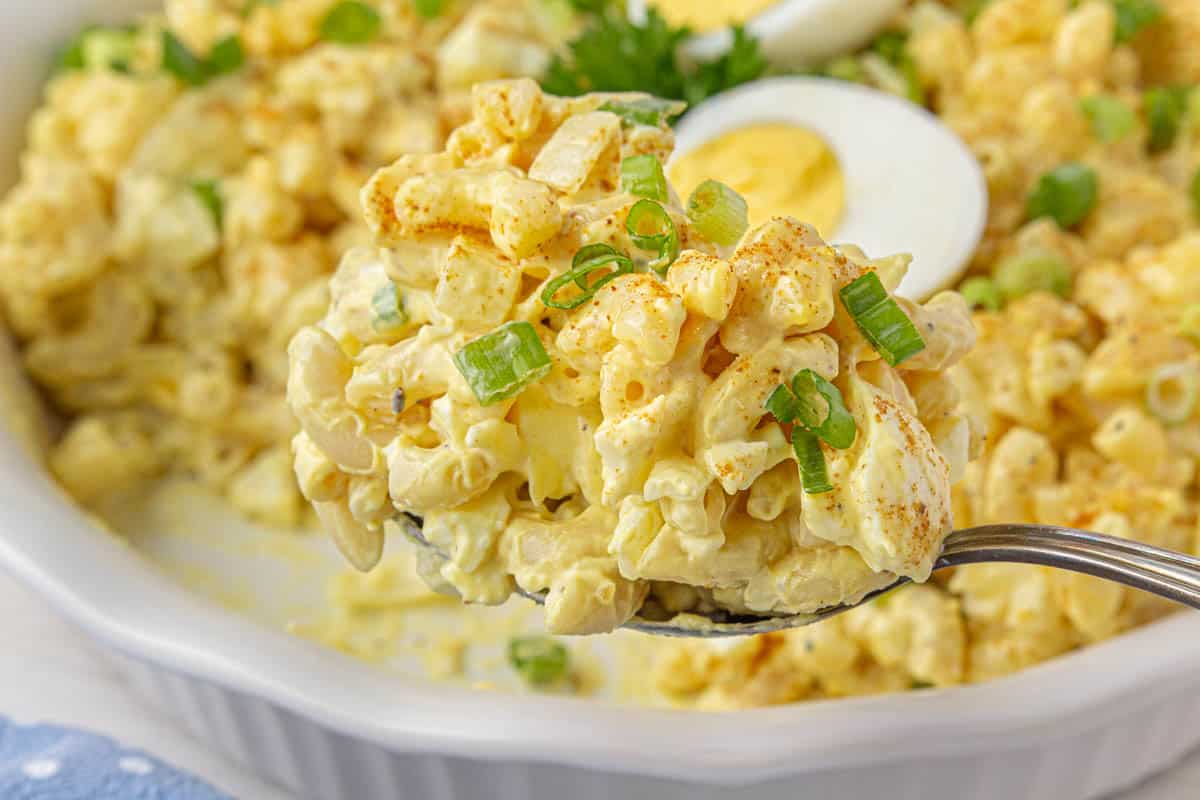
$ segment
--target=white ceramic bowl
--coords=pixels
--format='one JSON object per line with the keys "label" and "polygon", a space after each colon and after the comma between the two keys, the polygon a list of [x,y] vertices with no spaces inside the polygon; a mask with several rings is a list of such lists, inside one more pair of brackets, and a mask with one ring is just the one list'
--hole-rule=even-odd
{"label": "white ceramic bowl", "polygon": [[[634,709],[585,700],[485,693],[398,677],[233,615],[183,590],[124,543],[89,524],[17,444],[5,414],[0,414],[0,565],[37,591],[111,655],[145,697],[175,715],[198,736],[259,772],[318,800],[363,800],[368,798],[546,800],[580,797],[667,800],[884,797],[966,800],[1077,800],[1109,793],[1171,763],[1200,741],[1200,616],[1183,614],[999,682],[955,690],[826,702],[719,715]],[[132,8],[107,0],[6,0],[0,7],[1,162],[11,176],[21,127],[54,46],[85,22]],[[9,348],[0,345],[0,412],[17,408],[18,375]]]}

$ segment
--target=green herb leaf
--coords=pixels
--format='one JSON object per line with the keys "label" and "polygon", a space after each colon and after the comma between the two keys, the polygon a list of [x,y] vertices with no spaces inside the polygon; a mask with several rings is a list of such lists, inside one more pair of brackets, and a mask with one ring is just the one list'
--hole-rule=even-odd
{"label": "green herb leaf", "polygon": [[444,10],[445,0],[413,0],[414,8],[419,15],[427,19],[432,19],[441,15]]}
{"label": "green herb leaf", "polygon": [[558,682],[567,676],[569,665],[569,655],[565,646],[549,637],[541,636],[513,637],[509,642],[508,651],[509,662],[525,681],[536,687],[545,687]]}
{"label": "green herb leaf", "polygon": [[370,41],[376,37],[382,26],[382,18],[372,6],[357,0],[344,0],[332,8],[319,25],[319,38],[324,41],[345,44],[362,44]]}
{"label": "green herb leaf", "polygon": [[712,95],[759,77],[766,71],[767,66],[756,39],[735,28],[731,48],[717,60],[685,68],[678,52],[680,45],[690,34],[689,29],[670,26],[655,9],[649,8],[644,23],[633,23],[622,13],[610,7],[603,13],[595,16],[587,28],[552,60],[542,79],[543,88],[551,94],[574,96],[594,91],[643,92],[659,98],[699,102]]}
{"label": "green herb leaf", "polygon": [[1029,219],[1051,216],[1063,230],[1072,228],[1084,220],[1095,206],[1098,198],[1098,178],[1096,172],[1089,166],[1079,163],[1067,163],[1044,174],[1037,182],[1027,201],[1027,215]]}
{"label": "green herb leaf", "polygon": [[202,59],[195,54],[170,31],[162,31],[162,67],[188,86],[199,87],[216,77],[233,72],[241,68],[245,60],[244,52],[239,36],[232,35],[217,42],[207,59]]}
{"label": "green herb leaf", "polygon": [[1156,0],[1112,0],[1116,16],[1115,40],[1118,44],[1128,42],[1135,38],[1142,30],[1161,21],[1164,16],[1163,9]]}
{"label": "green herb leaf", "polygon": [[224,202],[219,180],[198,180],[191,183],[190,187],[200,200],[211,213],[216,228],[220,231],[223,225]]}
{"label": "green herb leaf", "polygon": [[708,98],[732,88],[757,79],[766,73],[768,64],[760,49],[758,42],[739,25],[732,29],[733,40],[730,49],[717,59],[697,65],[696,69],[684,77],[684,98],[690,105],[696,105]]}
{"label": "green herb leaf", "polygon": [[1113,143],[1122,139],[1132,131],[1136,124],[1136,114],[1122,101],[1113,95],[1094,95],[1080,101],[1081,110],[1090,122],[1093,133],[1100,142]]}

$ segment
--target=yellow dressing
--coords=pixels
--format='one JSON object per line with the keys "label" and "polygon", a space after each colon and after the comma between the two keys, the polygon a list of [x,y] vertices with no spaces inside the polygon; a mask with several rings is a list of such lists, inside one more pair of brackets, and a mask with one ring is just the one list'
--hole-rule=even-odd
{"label": "yellow dressing", "polygon": [[814,225],[824,238],[832,237],[845,212],[845,183],[843,173],[834,153],[822,138],[808,129],[787,123],[767,123],[748,126],[728,132],[677,158],[669,167],[669,178],[684,199],[705,179],[718,176],[746,199],[752,228],[775,216],[791,216]]}
{"label": "yellow dressing", "polygon": [[712,0],[652,0],[651,5],[658,10],[667,21],[676,26],[686,25],[695,31],[701,33],[719,29],[732,24],[741,24],[775,4],[779,0],[734,0],[734,2],[719,2]]}

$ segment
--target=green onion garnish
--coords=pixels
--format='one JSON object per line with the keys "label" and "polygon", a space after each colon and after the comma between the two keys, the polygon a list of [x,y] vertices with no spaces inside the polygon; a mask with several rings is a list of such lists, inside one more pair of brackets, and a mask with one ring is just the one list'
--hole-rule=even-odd
{"label": "green onion garnish", "polygon": [[1078,163],[1070,163],[1059,166],[1041,176],[1027,201],[1027,215],[1031,220],[1047,216],[1054,219],[1061,229],[1070,229],[1082,221],[1094,209],[1098,196],[1098,179],[1095,171],[1089,166]]}
{"label": "green onion garnish", "polygon": [[666,202],[668,198],[667,183],[661,162],[653,153],[626,157],[621,163],[621,190],[626,193],[660,202]]}
{"label": "green onion garnish", "polygon": [[1160,421],[1168,425],[1176,425],[1187,421],[1193,415],[1200,393],[1200,373],[1196,364],[1188,362],[1177,362],[1160,366],[1152,375],[1147,383],[1145,391],[1145,400],[1148,410]]}
{"label": "green onion garnish", "polygon": [[608,101],[601,105],[598,110],[616,114],[625,126],[646,126],[657,127],[686,110],[686,104],[675,100],[667,100],[655,97],[648,97],[627,101]]}
{"label": "green onion garnish", "polygon": [[1197,169],[1190,183],[1189,192],[1194,212],[1200,218],[1200,169]]}
{"label": "green onion garnish", "polygon": [[1176,141],[1187,111],[1190,90],[1185,87],[1159,87],[1147,91],[1144,96],[1144,105],[1149,131],[1147,146],[1151,152],[1159,152],[1170,148]]}
{"label": "green onion garnish", "polygon": [[840,391],[837,387],[811,369],[805,369],[797,373],[790,385],[782,384],[776,387],[764,403],[764,407],[781,423],[794,423],[817,436],[835,449],[845,449],[853,445],[856,435],[856,423],[846,407]]}
{"label": "green onion garnish", "polygon": [[215,180],[195,180],[190,185],[191,189],[210,212],[216,227],[220,232],[223,225],[224,202],[220,182]]}
{"label": "green onion garnish", "polygon": [[1100,94],[1085,98],[1080,101],[1081,111],[1089,120],[1093,133],[1098,140],[1104,143],[1113,143],[1122,139],[1132,131],[1136,124],[1136,116],[1133,110],[1116,96]]}
{"label": "green onion garnish", "polygon": [[482,406],[489,405],[516,395],[527,385],[543,378],[551,370],[551,360],[532,325],[527,322],[508,322],[496,330],[468,343],[453,356],[453,361]]}
{"label": "green onion garnish", "polygon": [[60,68],[77,70],[101,68],[129,74],[136,49],[137,28],[133,26],[127,27],[88,27],[69,45],[60,58],[59,63]]}
{"label": "green onion garnish", "polygon": [[867,83],[868,76],[859,60],[852,56],[842,56],[830,61],[822,71],[823,76],[854,83]]}
{"label": "green onion garnish", "polygon": [[835,449],[846,449],[853,445],[856,437],[856,423],[846,407],[840,389],[811,369],[803,369],[795,376],[791,386],[799,402],[799,420],[821,439]]}
{"label": "green onion garnish", "polygon": [[1200,345],[1200,303],[1195,303],[1185,307],[1181,315],[1177,330],[1179,334],[1192,340],[1196,343]]}
{"label": "green onion garnish", "polygon": [[648,264],[650,268],[660,275],[664,275],[680,254],[680,239],[675,225],[668,212],[657,202],[645,198],[637,202],[631,209],[626,219],[625,227],[632,241],[639,249],[656,252],[658,256]]}
{"label": "green onion garnish", "polygon": [[770,413],[781,423],[785,424],[793,422],[797,419],[800,413],[798,400],[795,396],[790,386],[786,384],[779,384],[764,403],[764,408]]}
{"label": "green onion garnish", "polygon": [[382,26],[382,18],[372,6],[356,0],[344,0],[333,7],[325,16],[319,26],[319,38],[324,41],[345,44],[362,44],[370,41],[378,34]]}
{"label": "green onion garnish", "polygon": [[687,216],[704,237],[717,244],[726,246],[736,244],[744,234],[748,226],[748,208],[745,200],[734,190],[721,182],[709,179],[700,184],[690,196],[687,207]]}
{"label": "green onion garnish", "polygon": [[881,355],[888,364],[895,366],[923,350],[926,345],[916,327],[886,290],[876,273],[871,270],[843,287],[839,293],[842,303],[864,336]]}
{"label": "green onion garnish", "polygon": [[235,34],[217,42],[208,58],[204,59],[192,53],[185,44],[169,31],[162,31],[162,67],[184,83],[194,87],[202,86],[213,78],[236,71],[243,65],[245,59],[241,41]]}
{"label": "green onion garnish", "polygon": [[992,0],[959,0],[958,4],[958,10],[963,16],[964,20],[968,27],[971,26],[991,1]]}
{"label": "green onion garnish", "polygon": [[386,285],[379,288],[372,296],[372,309],[373,313],[372,326],[376,331],[388,331],[395,330],[405,325],[409,319],[400,290],[393,282],[389,281]]}
{"label": "green onion garnish", "polygon": [[[634,268],[632,260],[608,244],[596,243],[584,246],[574,256],[571,269],[556,278],[546,285],[541,296],[542,303],[547,307],[568,310],[575,308],[589,301],[599,289],[619,276],[633,272]],[[583,292],[564,300],[555,298],[559,291],[574,282]],[[593,282],[587,281],[590,274],[600,270],[608,271]]]}
{"label": "green onion garnish", "polygon": [[1066,298],[1070,291],[1072,275],[1071,268],[1061,257],[1048,250],[1037,248],[1009,257],[998,263],[994,269],[995,285],[1004,299],[1010,301],[1036,291],[1045,291]]}
{"label": "green onion garnish", "polygon": [[807,494],[819,494],[832,491],[833,486],[829,479],[825,460],[820,441],[816,435],[800,427],[795,427],[792,431],[791,441],[798,462],[803,491]]}
{"label": "green onion garnish", "polygon": [[1163,10],[1156,0],[1112,0],[1116,16],[1115,41],[1119,43],[1125,43],[1131,41],[1139,33],[1148,26],[1158,23],[1164,16]]}
{"label": "green onion garnish", "polygon": [[982,276],[966,279],[958,288],[959,292],[967,302],[972,309],[980,308],[990,311],[999,311],[1003,304],[1003,295],[993,279]]}
{"label": "green onion garnish", "polygon": [[559,682],[567,675],[569,658],[568,652],[564,645],[548,637],[542,636],[513,637],[508,644],[508,656],[510,664],[528,683],[534,686],[542,687]]}
{"label": "green onion garnish", "polygon": [[444,0],[413,0],[413,5],[418,14],[427,19],[432,19],[438,17],[444,9]]}

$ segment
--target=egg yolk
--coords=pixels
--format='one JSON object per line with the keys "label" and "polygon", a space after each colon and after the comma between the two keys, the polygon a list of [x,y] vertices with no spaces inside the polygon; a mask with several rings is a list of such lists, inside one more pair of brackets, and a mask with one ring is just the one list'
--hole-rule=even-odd
{"label": "egg yolk", "polygon": [[775,216],[791,216],[811,224],[826,238],[832,237],[845,212],[845,179],[835,154],[821,137],[808,129],[790,124],[770,123],[752,125],[728,132],[675,159],[669,167],[669,178],[685,200],[703,180],[716,175],[745,198],[749,207],[750,226],[756,226]]}
{"label": "egg yolk", "polygon": [[651,0],[650,5],[657,9],[668,22],[676,26],[686,25],[696,32],[702,33],[722,28],[731,24],[742,24],[779,1],[777,0],[696,0]]}

